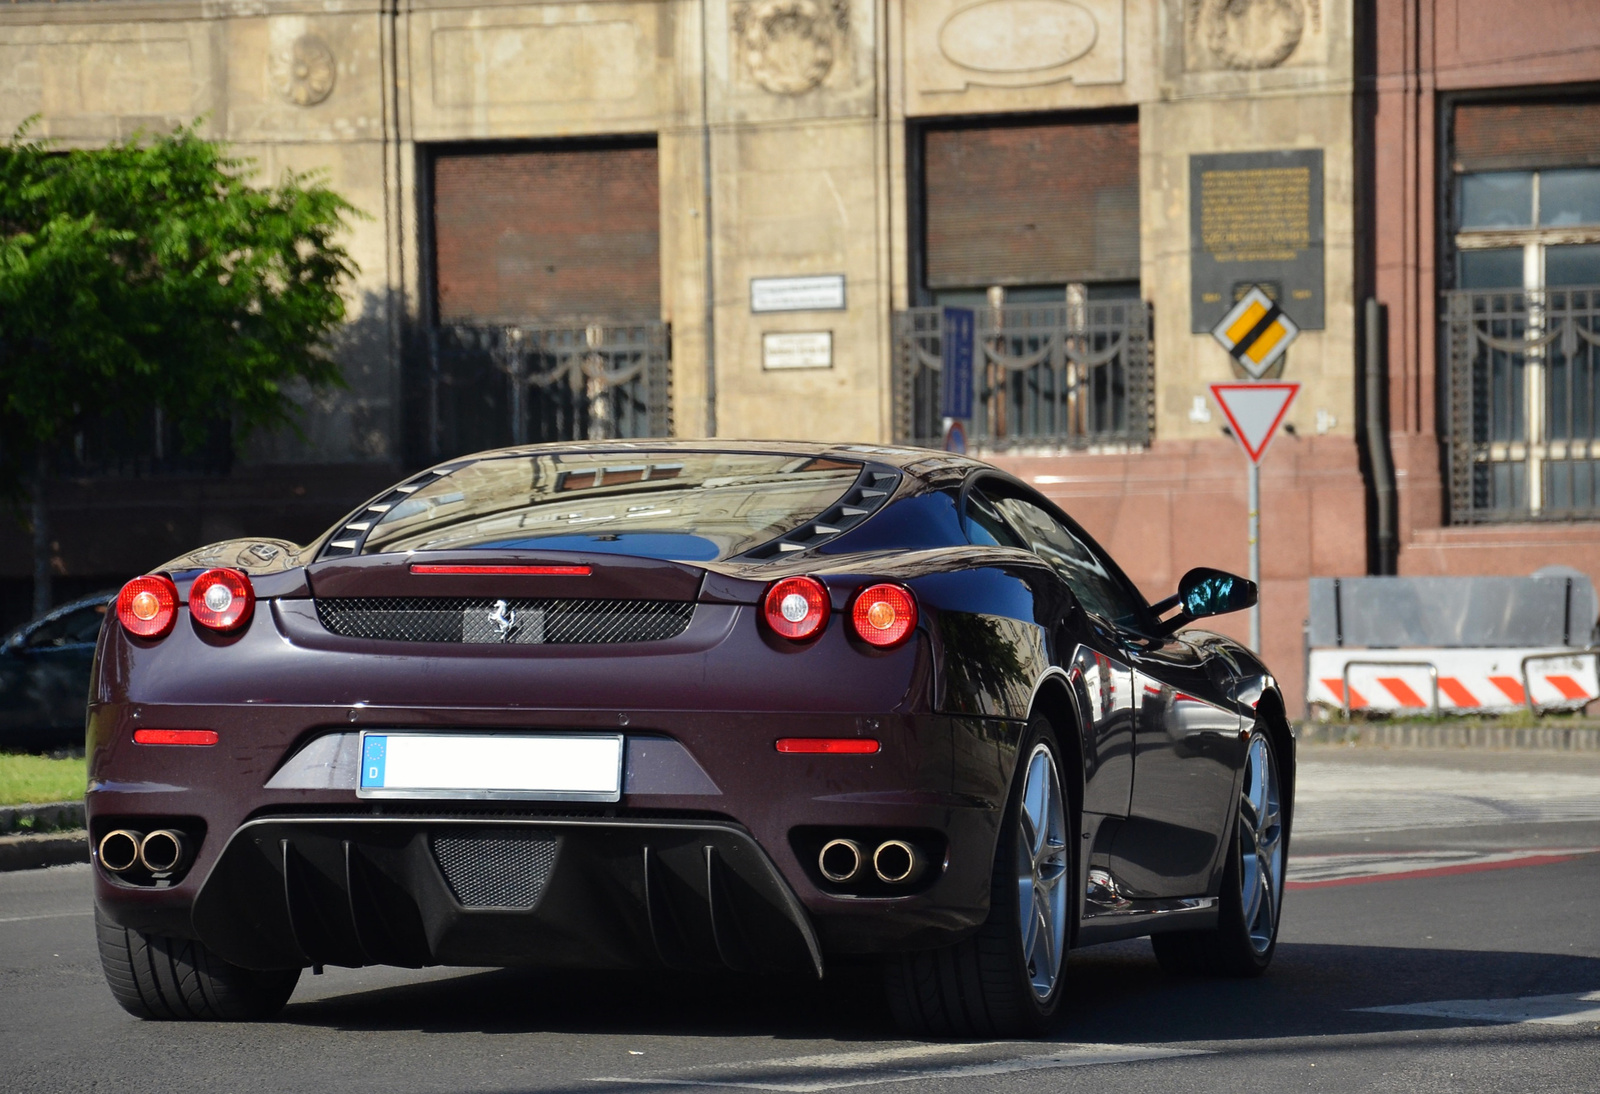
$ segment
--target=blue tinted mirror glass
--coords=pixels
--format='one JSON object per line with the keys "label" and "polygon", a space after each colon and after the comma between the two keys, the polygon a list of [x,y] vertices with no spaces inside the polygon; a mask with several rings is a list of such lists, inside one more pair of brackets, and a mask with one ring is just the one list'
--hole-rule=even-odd
{"label": "blue tinted mirror glass", "polygon": [[1243,610],[1256,602],[1256,591],[1254,585],[1246,579],[1218,570],[1199,568],[1186,574],[1180,584],[1180,595],[1185,615],[1195,619]]}

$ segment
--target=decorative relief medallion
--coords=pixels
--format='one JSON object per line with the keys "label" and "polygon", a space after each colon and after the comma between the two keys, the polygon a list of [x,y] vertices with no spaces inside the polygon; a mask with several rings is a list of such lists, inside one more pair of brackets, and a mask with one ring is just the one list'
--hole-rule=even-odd
{"label": "decorative relief medallion", "polygon": [[940,29],[939,50],[950,62],[970,70],[989,73],[1036,73],[1065,66],[1092,51],[1100,30],[1092,12],[1071,0],[983,0],[954,12]]}
{"label": "decorative relief medallion", "polygon": [[848,30],[849,0],[756,0],[741,5],[734,13],[734,33],[749,72],[759,85],[773,94],[800,95],[818,86],[829,74]]}
{"label": "decorative relief medallion", "polygon": [[[1225,67],[1238,70],[1256,70],[1276,67],[1286,61],[1300,44],[1306,26],[1307,0],[1191,0],[1191,29]],[[1311,0],[1314,17],[1318,15],[1317,0]]]}
{"label": "decorative relief medallion", "polygon": [[278,91],[289,103],[305,107],[313,106],[325,100],[333,90],[336,74],[336,64],[332,49],[323,41],[314,35],[302,35],[274,58],[274,76]]}

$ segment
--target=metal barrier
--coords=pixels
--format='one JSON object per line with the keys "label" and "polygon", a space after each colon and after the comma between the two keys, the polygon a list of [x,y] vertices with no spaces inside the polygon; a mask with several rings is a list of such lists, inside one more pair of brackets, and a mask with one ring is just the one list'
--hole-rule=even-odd
{"label": "metal barrier", "polygon": [[[999,450],[1028,446],[1078,449],[1092,447],[1141,447],[1149,444],[1153,406],[1153,364],[1150,305],[1132,298],[1106,302],[982,307],[975,312],[974,416],[968,442],[978,449]],[[936,447],[944,443],[941,413],[942,308],[916,308],[894,314],[894,423],[897,442]]]}
{"label": "metal barrier", "polygon": [[1432,702],[1431,713],[1436,719],[1440,713],[1439,688],[1439,674],[1436,666],[1432,662],[1418,661],[1398,661],[1356,660],[1345,661],[1341,678],[1342,688],[1342,715],[1347,722],[1351,716],[1350,696],[1351,692],[1350,679],[1350,670],[1353,666],[1385,668],[1422,668],[1429,670],[1432,687]]}

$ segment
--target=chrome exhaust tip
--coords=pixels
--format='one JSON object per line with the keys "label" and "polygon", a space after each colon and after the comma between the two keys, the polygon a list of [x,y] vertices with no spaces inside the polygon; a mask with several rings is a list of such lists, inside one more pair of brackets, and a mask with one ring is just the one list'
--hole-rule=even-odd
{"label": "chrome exhaust tip", "polygon": [[188,841],[182,832],[169,829],[160,829],[145,835],[139,846],[138,860],[151,874],[160,875],[173,872],[183,864],[188,855]]}
{"label": "chrome exhaust tip", "polygon": [[854,880],[861,872],[865,859],[861,846],[852,839],[832,839],[822,847],[818,857],[819,870],[828,881],[839,884]]}
{"label": "chrome exhaust tip", "polygon": [[98,846],[98,857],[102,867],[113,873],[123,873],[137,865],[140,858],[140,850],[144,837],[142,833],[125,829],[117,829],[106,834],[101,840]]}
{"label": "chrome exhaust tip", "polygon": [[901,840],[887,840],[880,844],[874,853],[872,861],[874,871],[878,879],[886,884],[901,885],[913,883],[920,877],[926,866],[925,859],[915,846]]}

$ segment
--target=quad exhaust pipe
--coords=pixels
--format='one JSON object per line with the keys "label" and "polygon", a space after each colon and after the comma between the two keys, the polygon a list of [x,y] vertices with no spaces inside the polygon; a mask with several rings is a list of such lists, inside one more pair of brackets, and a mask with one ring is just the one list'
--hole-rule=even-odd
{"label": "quad exhaust pipe", "polygon": [[887,840],[880,844],[873,856],[873,871],[879,880],[892,885],[912,884],[922,875],[927,861],[914,845],[901,840]]}
{"label": "quad exhaust pipe", "polygon": [[[878,881],[890,885],[905,885],[913,883],[921,877],[926,868],[926,858],[915,845],[902,840],[892,839],[881,842],[870,856],[871,871]],[[837,838],[825,843],[818,856],[818,868],[825,879],[835,884],[845,884],[859,879],[867,867],[869,859],[863,847],[853,839]]]}
{"label": "quad exhaust pipe", "polygon": [[190,851],[189,839],[180,831],[172,829],[160,829],[146,834],[130,829],[116,829],[106,834],[99,843],[98,855],[101,866],[113,874],[123,874],[139,866],[152,875],[161,876],[173,873],[186,864]]}
{"label": "quad exhaust pipe", "polygon": [[127,829],[116,829],[106,834],[99,843],[98,852],[100,864],[111,873],[123,873],[138,865],[141,845],[145,837],[143,833]]}
{"label": "quad exhaust pipe", "polygon": [[851,839],[834,839],[825,844],[818,855],[819,870],[827,880],[836,884],[843,884],[856,879],[865,863],[865,855],[860,845]]}
{"label": "quad exhaust pipe", "polygon": [[160,829],[146,835],[140,844],[139,853],[140,864],[153,875],[169,874],[181,867],[188,857],[188,840],[181,832],[170,829]]}

